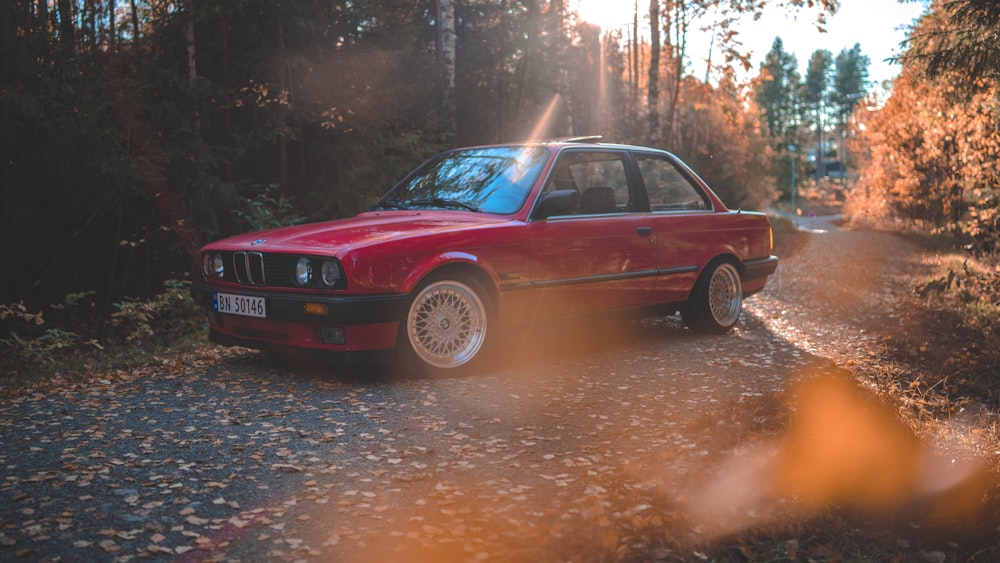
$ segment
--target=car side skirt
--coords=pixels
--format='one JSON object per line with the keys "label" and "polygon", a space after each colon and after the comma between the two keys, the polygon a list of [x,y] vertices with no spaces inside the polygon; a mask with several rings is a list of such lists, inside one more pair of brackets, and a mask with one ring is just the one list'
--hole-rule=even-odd
{"label": "car side skirt", "polygon": [[605,282],[648,277],[667,276],[695,272],[699,270],[697,265],[687,266],[667,269],[649,270],[616,274],[558,279],[522,282],[500,286],[502,291],[511,291],[572,285]]}

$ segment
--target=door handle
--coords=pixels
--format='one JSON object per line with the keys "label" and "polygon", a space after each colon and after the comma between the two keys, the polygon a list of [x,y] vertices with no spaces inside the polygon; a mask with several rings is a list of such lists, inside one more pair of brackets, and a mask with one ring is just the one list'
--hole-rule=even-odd
{"label": "door handle", "polygon": [[638,227],[637,229],[636,227],[636,232],[639,236],[643,237],[647,237],[651,235],[652,233],[652,228],[650,227]]}

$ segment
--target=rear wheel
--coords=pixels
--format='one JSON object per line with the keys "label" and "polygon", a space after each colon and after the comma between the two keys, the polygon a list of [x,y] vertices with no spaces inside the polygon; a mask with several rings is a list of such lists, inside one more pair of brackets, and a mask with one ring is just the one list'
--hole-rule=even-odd
{"label": "rear wheel", "polygon": [[741,313],[743,300],[742,281],[737,267],[731,262],[722,261],[715,263],[700,277],[693,290],[688,302],[681,310],[682,318],[688,327],[701,332],[720,334],[729,331],[737,322]]}
{"label": "rear wheel", "polygon": [[472,279],[434,279],[421,285],[412,298],[402,330],[402,343],[426,371],[449,371],[468,365],[481,356],[485,348],[490,318],[485,292],[480,284]]}

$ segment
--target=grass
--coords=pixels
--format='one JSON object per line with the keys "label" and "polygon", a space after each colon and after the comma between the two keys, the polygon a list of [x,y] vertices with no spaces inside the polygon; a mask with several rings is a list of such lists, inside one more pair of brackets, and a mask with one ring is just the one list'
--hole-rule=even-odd
{"label": "grass", "polygon": [[910,359],[920,365],[927,365],[940,373],[949,374],[949,381],[944,385],[947,391],[973,397],[995,407],[1000,405],[1000,380],[997,376],[997,369],[1000,364],[1000,263],[977,259],[967,254],[955,252],[940,253],[936,250],[949,242],[929,240],[929,248],[934,251],[929,262],[929,274],[917,282],[914,289],[924,342],[911,342]]}

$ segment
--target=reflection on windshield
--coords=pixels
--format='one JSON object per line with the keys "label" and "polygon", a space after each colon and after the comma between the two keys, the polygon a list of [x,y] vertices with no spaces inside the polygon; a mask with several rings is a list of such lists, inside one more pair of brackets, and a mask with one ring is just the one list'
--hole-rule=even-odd
{"label": "reflection on windshield", "polygon": [[499,214],[515,213],[523,204],[546,159],[548,151],[541,148],[513,147],[492,147],[454,151],[438,155],[413,172],[380,201],[377,207],[384,209],[440,208],[468,210]]}

